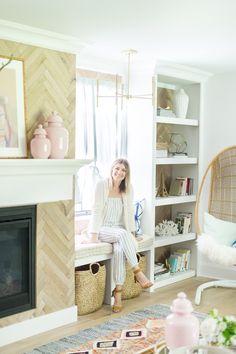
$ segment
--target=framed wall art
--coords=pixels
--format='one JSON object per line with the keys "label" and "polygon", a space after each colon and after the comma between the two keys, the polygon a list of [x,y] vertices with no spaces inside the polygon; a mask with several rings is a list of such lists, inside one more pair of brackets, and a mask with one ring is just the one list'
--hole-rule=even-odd
{"label": "framed wall art", "polygon": [[26,132],[25,105],[24,78],[24,64],[23,60],[19,59],[5,57],[0,55],[0,158],[21,158],[26,157],[27,153]]}

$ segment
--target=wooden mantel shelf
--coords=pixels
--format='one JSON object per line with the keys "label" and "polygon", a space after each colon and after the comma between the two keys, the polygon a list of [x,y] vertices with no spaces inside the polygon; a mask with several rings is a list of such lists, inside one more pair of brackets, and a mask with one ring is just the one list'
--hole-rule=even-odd
{"label": "wooden mantel shelf", "polygon": [[91,160],[59,159],[0,159],[0,207],[16,206],[42,203],[73,199],[74,183],[74,177],[79,169],[81,167],[91,162]]}

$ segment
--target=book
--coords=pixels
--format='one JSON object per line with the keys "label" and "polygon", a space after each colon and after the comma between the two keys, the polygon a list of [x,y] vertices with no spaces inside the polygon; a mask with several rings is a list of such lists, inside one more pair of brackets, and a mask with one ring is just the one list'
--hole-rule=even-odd
{"label": "book", "polygon": [[182,269],[182,255],[175,253],[173,253],[173,256],[177,258],[177,261],[176,272],[180,272]]}
{"label": "book", "polygon": [[170,188],[169,195],[178,196],[192,195],[193,193],[193,178],[187,177],[177,177],[173,180],[172,180]]}
{"label": "book", "polygon": [[177,271],[184,271],[185,269],[185,255],[184,253],[175,251],[173,254],[178,256],[178,267]]}
{"label": "book", "polygon": [[171,183],[169,194],[170,195],[177,196],[181,196],[186,195],[187,178],[185,177],[176,177]]}
{"label": "book", "polygon": [[168,150],[166,149],[156,149],[156,158],[158,158],[165,157],[163,158],[168,157]]}
{"label": "book", "polygon": [[188,178],[188,179],[187,194],[190,195],[194,194],[193,193],[193,178]]}
{"label": "book", "polygon": [[168,270],[164,273],[160,274],[156,274],[156,276],[154,273],[154,280],[158,280],[156,281],[168,278],[170,275],[170,270]]}
{"label": "book", "polygon": [[159,107],[157,109],[157,116],[172,117],[176,117],[176,116],[172,110],[170,109],[166,109]]}
{"label": "book", "polygon": [[163,269],[155,270],[154,268],[154,276],[157,275],[159,275],[167,273],[169,270],[170,269],[164,268]]}
{"label": "book", "polygon": [[156,149],[159,150],[168,150],[168,143],[164,142],[157,142],[156,145]]}
{"label": "book", "polygon": [[186,248],[180,248],[182,249],[178,249],[174,252],[177,252],[179,254],[183,254],[184,260],[184,270],[188,270],[190,267],[190,262],[191,250]]}
{"label": "book", "polygon": [[176,179],[172,181],[170,186],[169,195],[172,196],[177,196],[181,195],[181,181],[180,181]]}
{"label": "book", "polygon": [[171,273],[175,273],[177,271],[178,265],[178,260],[177,256],[175,256],[171,254],[169,258],[168,259],[168,263],[170,267],[170,271]]}
{"label": "book", "polygon": [[192,218],[192,213],[190,212],[178,212],[175,219],[175,222],[178,226],[178,230],[180,234],[187,234],[187,233],[191,232]]}

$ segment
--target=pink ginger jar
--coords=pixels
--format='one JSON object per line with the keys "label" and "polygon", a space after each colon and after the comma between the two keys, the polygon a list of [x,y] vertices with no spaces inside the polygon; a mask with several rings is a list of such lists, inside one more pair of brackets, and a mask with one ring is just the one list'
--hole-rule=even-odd
{"label": "pink ginger jar", "polygon": [[45,128],[49,138],[51,142],[51,152],[49,157],[53,159],[62,159],[67,155],[68,151],[68,146],[69,136],[68,131],[66,128],[62,127],[62,119],[58,114],[57,112],[52,112],[52,114],[48,119],[48,127]]}
{"label": "pink ginger jar", "polygon": [[42,159],[46,159],[49,157],[51,150],[51,144],[50,140],[46,137],[47,133],[46,131],[41,124],[40,124],[36,130],[34,132],[34,137],[31,141],[30,145],[31,155],[35,158]]}
{"label": "pink ginger jar", "polygon": [[187,298],[185,292],[181,292],[177,294],[177,299],[174,300],[171,307],[172,314],[168,315],[166,319],[165,330],[165,338],[167,346],[170,350],[172,350],[180,347],[197,345],[199,340],[199,321],[196,316],[192,315],[193,308],[191,302]]}

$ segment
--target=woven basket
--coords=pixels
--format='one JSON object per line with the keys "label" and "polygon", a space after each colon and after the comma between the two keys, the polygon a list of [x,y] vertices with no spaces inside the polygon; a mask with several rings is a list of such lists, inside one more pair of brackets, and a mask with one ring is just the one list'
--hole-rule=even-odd
{"label": "woven basket", "polygon": [[[142,289],[139,283],[135,281],[134,273],[133,272],[132,268],[128,263],[126,260],[126,277],[122,290],[122,299],[129,299],[134,298],[140,295],[142,291]],[[137,254],[138,261],[140,269],[145,273],[146,269],[146,256],[141,254]]]}
{"label": "woven basket", "polygon": [[92,263],[92,264],[79,267],[76,268],[75,273],[75,303],[78,309],[78,314],[81,315],[87,314],[93,312],[97,310],[102,306],[104,299],[105,292],[106,274],[106,270],[105,266],[98,263]]}

